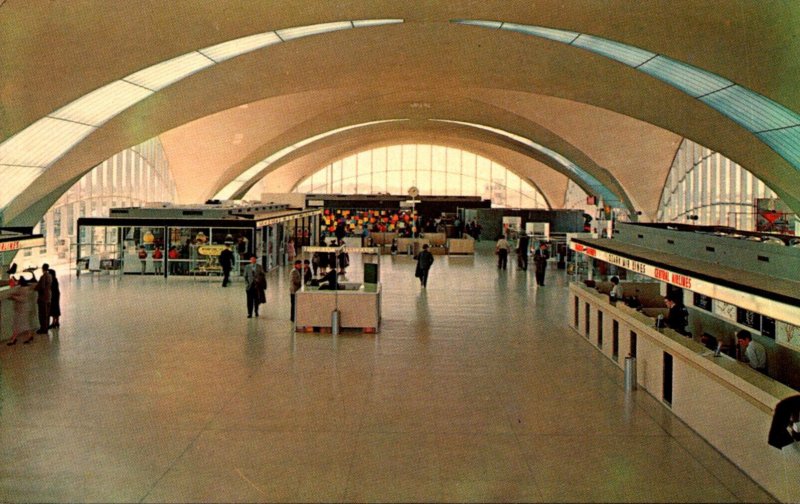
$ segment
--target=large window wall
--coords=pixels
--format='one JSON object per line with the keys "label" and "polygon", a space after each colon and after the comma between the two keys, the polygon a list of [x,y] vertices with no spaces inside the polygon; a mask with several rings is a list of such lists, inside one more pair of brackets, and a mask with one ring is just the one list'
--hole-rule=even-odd
{"label": "large window wall", "polygon": [[[702,225],[723,225],[745,230],[755,230],[755,200],[759,198],[777,198],[774,192],[750,172],[722,155],[694,142],[684,139],[677,152],[663,190],[661,201],[657,216],[658,222],[669,222],[692,223]],[[698,216],[695,221],[691,216]]]}
{"label": "large window wall", "polygon": [[168,161],[158,138],[154,138],[117,154],[94,168],[62,195],[41,220],[34,232],[43,234],[45,238],[45,247],[23,251],[16,260],[26,265],[47,262],[51,264],[66,263],[70,258],[71,247],[77,242],[76,222],[79,217],[91,216],[96,217],[107,216],[111,207],[137,206],[149,202],[174,202],[176,198],[176,186],[170,171]]}
{"label": "large window wall", "polygon": [[423,144],[404,144],[368,150],[334,162],[298,183],[292,191],[303,193],[350,194],[387,194],[403,195],[408,193],[409,188],[416,187],[421,195],[479,196],[491,200],[493,207],[524,208],[547,208],[546,201],[535,187],[506,168],[486,158],[470,152],[448,147]]}

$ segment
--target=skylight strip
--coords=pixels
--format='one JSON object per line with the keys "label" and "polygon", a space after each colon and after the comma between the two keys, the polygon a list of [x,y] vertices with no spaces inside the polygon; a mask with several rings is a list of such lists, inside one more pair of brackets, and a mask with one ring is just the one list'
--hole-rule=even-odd
{"label": "skylight strip", "polygon": [[318,24],[284,29],[276,30],[275,32],[283,41],[287,41],[303,37],[347,29],[351,29],[353,26],[350,21],[341,21],[339,22],[324,23]]}
{"label": "skylight strip", "polygon": [[385,25],[396,24],[401,24],[405,21],[402,19],[374,19],[370,20],[352,20],[353,25],[357,28],[362,27],[368,27]]}
{"label": "skylight strip", "polygon": [[228,59],[281,42],[281,40],[274,32],[270,31],[271,32],[261,33],[225,42],[199,50],[199,52],[219,63]]}
{"label": "skylight strip", "polygon": [[0,193],[0,208],[5,206],[18,194],[20,190],[29,186],[44,172],[45,168],[33,167],[22,167],[10,165],[0,165],[0,178],[3,182],[3,189]]}
{"label": "skylight strip", "polygon": [[636,67],[655,57],[656,54],[642,49],[610,40],[585,34],[582,34],[571,44],[618,61],[629,66]]}
{"label": "skylight strip", "polygon": [[800,126],[782,129],[756,134],[760,139],[778,153],[785,159],[795,166],[800,166]]}
{"label": "skylight strip", "polygon": [[639,67],[641,71],[668,83],[694,97],[705,95],[729,86],[734,83],[714,74],[660,55]]}
{"label": "skylight strip", "polygon": [[503,23],[500,28],[504,30],[512,31],[530,35],[533,35],[552,40],[569,44],[581,34],[575,32],[555,29],[535,26],[517,24],[515,23]]}
{"label": "skylight strip", "polygon": [[96,129],[95,128],[77,123],[45,117],[15,135],[0,145],[0,164],[28,166],[47,166],[60,157],[63,153]]}
{"label": "skylight strip", "polygon": [[98,127],[124,110],[154,93],[137,85],[122,81],[115,81],[109,84],[89,93],[54,112],[49,116]]}
{"label": "skylight strip", "polygon": [[499,29],[504,24],[499,21],[473,20],[453,20],[452,22],[459,24],[472,26],[476,26],[488,28]]}
{"label": "skylight strip", "polygon": [[703,102],[722,112],[752,132],[759,132],[798,125],[800,125],[800,115],[759,94],[738,85],[701,98]]}
{"label": "skylight strip", "polygon": [[151,66],[128,76],[122,80],[130,82],[154,91],[158,91],[194,73],[204,69],[214,64],[214,62],[199,52],[190,52],[177,57]]}

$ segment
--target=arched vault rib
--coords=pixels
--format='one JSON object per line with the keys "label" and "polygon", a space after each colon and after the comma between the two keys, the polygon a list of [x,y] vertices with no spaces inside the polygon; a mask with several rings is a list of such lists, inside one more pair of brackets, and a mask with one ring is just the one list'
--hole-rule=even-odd
{"label": "arched vault rib", "polygon": [[[622,202],[625,208],[634,212],[641,209],[635,205],[635,199],[627,193],[615,176],[574,145],[535,122],[492,104],[453,94],[435,102],[426,100],[431,97],[424,93],[412,93],[404,92],[360,101],[355,108],[350,104],[313,117],[281,135],[266,142],[227,170],[217,183],[215,190],[204,197],[208,198],[218,195],[219,191],[242,173],[273,154],[310,136],[352,125],[377,120],[404,118],[413,118],[414,128],[429,128],[435,133],[441,125],[425,119],[450,119],[471,124],[472,128],[464,124],[454,130],[466,133],[483,126],[493,129],[503,130],[503,125],[513,125],[513,130],[509,132],[549,148],[573,162],[608,189]],[[234,198],[243,195],[255,181],[263,175],[265,171],[257,174],[239,190],[232,193]],[[588,179],[583,180],[575,179],[589,194],[596,194],[599,190],[591,187]],[[393,122],[374,126],[383,129],[410,127],[404,123]],[[527,146],[530,155],[535,158],[550,159],[540,152]],[[385,110],[387,116],[371,116],[370,111],[376,109]],[[358,128],[344,133],[356,134],[366,128]],[[564,170],[564,166],[559,165],[557,169]],[[310,124],[315,128],[309,132]]]}
{"label": "arched vault rib", "polygon": [[[324,87],[350,90],[356,100],[398,89],[458,90],[467,87],[538,93],[598,106],[652,123],[722,153],[762,179],[796,210],[800,210],[800,175],[770,149],[724,117],[658,81],[592,54],[579,54],[573,48],[516,34],[484,37],[448,24],[448,19],[498,16],[524,24],[554,27],[616,39],[705,68],[739,82],[795,110],[800,110],[798,88],[788,84],[800,65],[790,43],[798,32],[797,13],[780,2],[725,9],[713,2],[638,4],[614,0],[608,3],[546,1],[538,8],[506,2],[401,4],[386,1],[364,2],[348,1],[278,8],[270,1],[231,10],[217,4],[191,0],[180,5],[153,6],[145,13],[133,6],[103,13],[80,1],[49,5],[48,18],[59,20],[60,30],[54,32],[41,22],[41,12],[22,2],[5,5],[0,28],[17,72],[2,73],[3,102],[11,112],[4,135],[15,132],[72,99],[137,70],[182,53],[265,30],[350,18],[401,17],[408,22],[388,29],[326,35],[285,47],[257,51],[186,79],[124,112],[84,141],[84,146],[51,169],[5,209],[6,220],[36,223],[38,209],[66,183],[118,151],[190,121],[245,103]],[[87,51],[90,40],[104,40],[102,51]],[[475,121],[517,132],[515,125]],[[128,27],[146,24],[152,28],[132,33]],[[175,19],[194,19],[198,23],[175,23]],[[765,53],[781,57],[760,58]]]}
{"label": "arched vault rib", "polygon": [[[242,198],[257,181],[273,171],[306,156],[317,149],[330,149],[337,156],[326,160],[311,170],[316,170],[347,153],[357,152],[361,143],[389,145],[403,142],[430,143],[442,141],[453,147],[464,148],[468,140],[472,145],[483,144],[515,152],[535,161],[538,166],[543,165],[573,180],[589,194],[594,194],[596,190],[583,179],[552,157],[523,143],[493,132],[459,124],[417,120],[400,124],[396,123],[379,124],[346,131],[317,141],[295,150],[268,166],[233,194],[234,198]],[[517,165],[505,166],[526,180],[536,180],[533,173],[522,169]],[[559,199],[548,193],[547,200],[552,205],[554,201],[563,201],[563,196]],[[343,145],[339,152],[330,148],[339,144]],[[587,158],[585,163],[592,163]],[[486,156],[492,158],[497,156]]]}

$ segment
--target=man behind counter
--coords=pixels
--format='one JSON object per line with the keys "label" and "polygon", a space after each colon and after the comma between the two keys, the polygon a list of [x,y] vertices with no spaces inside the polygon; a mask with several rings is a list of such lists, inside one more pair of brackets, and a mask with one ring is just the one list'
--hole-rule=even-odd
{"label": "man behind counter", "polygon": [[763,373],[766,373],[766,351],[763,345],[753,340],[751,334],[746,330],[740,330],[737,334],[737,341],[743,353],[745,361],[754,369]]}
{"label": "man behind counter", "polygon": [[682,302],[679,296],[674,294],[666,297],[665,300],[665,305],[668,307],[669,311],[664,321],[666,326],[685,336],[690,336],[690,334],[685,330],[688,323],[688,311]]}

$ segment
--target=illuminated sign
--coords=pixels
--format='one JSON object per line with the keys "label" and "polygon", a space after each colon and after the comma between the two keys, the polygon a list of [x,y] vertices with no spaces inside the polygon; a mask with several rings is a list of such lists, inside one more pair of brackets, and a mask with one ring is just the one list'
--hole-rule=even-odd
{"label": "illuminated sign", "polygon": [[44,238],[40,237],[35,238],[25,239],[4,242],[0,242],[0,252],[5,252],[16,251],[21,249],[30,248],[41,247],[45,245]]}
{"label": "illuminated sign", "polygon": [[705,280],[672,271],[666,268],[627,258],[599,249],[571,241],[570,248],[577,252],[618,266],[666,283],[690,290],[696,293],[712,298],[713,313],[738,323],[736,308],[739,307],[745,310],[782,321],[795,326],[800,326],[800,308],[771,298],[756,295],[716,283],[712,280]]}

